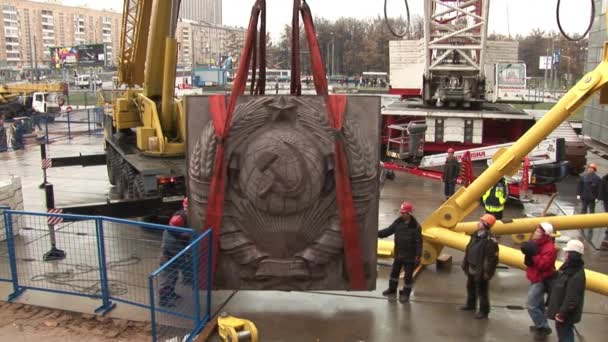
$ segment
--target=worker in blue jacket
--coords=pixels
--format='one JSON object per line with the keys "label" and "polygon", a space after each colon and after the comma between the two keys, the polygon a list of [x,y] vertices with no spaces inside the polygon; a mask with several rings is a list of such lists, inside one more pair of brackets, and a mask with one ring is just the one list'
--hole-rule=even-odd
{"label": "worker in blue jacket", "polygon": [[[181,271],[182,274],[182,281],[186,284],[192,284],[193,271],[191,257],[190,255],[185,255],[178,260],[175,260],[164,269],[160,275],[159,305],[169,307],[175,306],[177,301],[181,298],[176,292],[176,285]],[[169,230],[165,230],[162,235],[160,265],[163,266],[168,262],[187,246],[189,245],[192,237],[190,233],[177,232]],[[177,227],[187,227],[188,217],[187,219],[188,201],[186,197],[182,203],[183,208],[175,213],[170,220],[169,225]]]}

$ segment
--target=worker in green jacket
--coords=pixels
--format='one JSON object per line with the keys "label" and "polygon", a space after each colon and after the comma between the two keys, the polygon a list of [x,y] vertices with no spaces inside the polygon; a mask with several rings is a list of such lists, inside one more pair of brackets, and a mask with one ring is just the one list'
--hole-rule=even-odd
{"label": "worker in green jacket", "polygon": [[505,181],[502,177],[492,188],[488,189],[482,197],[482,200],[486,213],[493,215],[497,220],[502,220],[503,217],[504,207],[508,197],[508,188]]}

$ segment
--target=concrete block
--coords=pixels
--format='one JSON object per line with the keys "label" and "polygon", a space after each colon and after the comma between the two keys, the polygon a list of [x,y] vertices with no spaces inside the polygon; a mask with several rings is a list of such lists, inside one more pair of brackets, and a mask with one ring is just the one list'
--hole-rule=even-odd
{"label": "concrete block", "polygon": [[[7,206],[13,210],[24,210],[23,202],[22,187],[20,177],[14,177],[9,180],[0,180],[0,206]],[[13,235],[17,235],[21,226],[21,216],[15,214],[12,218]],[[6,240],[6,231],[5,222],[3,216],[0,216],[0,241]],[[1,210],[0,214],[2,214]]]}

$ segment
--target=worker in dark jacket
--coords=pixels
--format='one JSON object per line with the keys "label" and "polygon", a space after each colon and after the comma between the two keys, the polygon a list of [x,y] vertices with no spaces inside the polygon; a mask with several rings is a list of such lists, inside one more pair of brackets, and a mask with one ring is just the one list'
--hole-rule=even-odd
{"label": "worker in dark jacket", "polygon": [[521,250],[525,257],[524,262],[526,266],[526,275],[531,284],[528,290],[527,306],[529,315],[534,324],[530,329],[534,334],[536,340],[543,340],[552,332],[545,316],[545,294],[548,294],[551,289],[552,282],[556,274],[555,263],[557,256],[557,252],[552,237],[554,230],[553,225],[547,222],[542,222],[536,228],[530,240],[522,245]]}
{"label": "worker in dark jacket", "polygon": [[472,311],[476,310],[477,299],[479,299],[479,310],[474,318],[479,319],[487,319],[490,311],[489,290],[489,282],[495,272],[498,261],[498,244],[496,240],[492,235],[490,231],[496,220],[494,216],[490,214],[485,214],[481,218],[478,224],[478,229],[471,237],[470,241],[466,247],[464,259],[461,265],[464,272],[467,276],[467,303],[460,309],[464,311]]}
{"label": "worker in dark jacket", "polygon": [[[161,274],[160,285],[159,302],[161,306],[175,306],[175,302],[181,298],[174,290],[181,271],[183,277],[182,282],[187,283],[192,283],[192,266],[186,255],[183,259],[172,263],[165,268]],[[165,230],[162,235],[160,265],[162,266],[174,257],[190,243],[191,238],[191,234],[187,233]],[[183,208],[175,213],[170,220],[169,225],[177,227],[187,227],[188,198],[185,198],[182,203]]]}
{"label": "worker in dark jacket", "polygon": [[21,120],[16,120],[12,125],[11,123],[13,134],[12,132],[12,136],[11,145],[13,150],[18,150],[24,148],[24,137],[25,131],[23,123]]}
{"label": "worker in dark jacket", "polygon": [[498,220],[502,220],[503,216],[504,208],[508,198],[508,190],[505,179],[501,178],[494,186],[486,191],[482,197],[482,200],[486,213],[494,216]]}
{"label": "worker in dark jacket", "polygon": [[8,144],[7,139],[6,130],[4,126],[4,122],[3,118],[0,118],[0,152],[6,152],[8,149]]}
{"label": "worker in dark jacket", "polygon": [[[606,174],[602,179],[600,187],[599,199],[603,201],[604,212],[608,214],[608,174]],[[604,248],[608,249],[608,229],[606,229],[605,232],[604,240],[602,243],[602,248]]]}
{"label": "worker in dark jacket", "polygon": [[402,268],[404,269],[405,277],[403,290],[399,292],[399,300],[401,303],[408,301],[412,290],[413,278],[413,274],[416,267],[419,264],[422,251],[422,239],[421,228],[418,222],[412,215],[413,209],[413,204],[404,201],[400,208],[400,215],[389,227],[378,232],[378,238],[384,238],[394,234],[395,250],[395,255],[390,276],[388,289],[383,292],[384,296],[395,294],[398,287],[399,276]]}
{"label": "worker in dark jacket", "polygon": [[592,163],[588,166],[587,172],[580,177],[579,182],[577,188],[577,199],[582,202],[582,214],[591,213],[595,213],[595,206],[596,202],[599,198],[599,194],[601,183],[600,177],[596,175],[597,169],[596,164]]}
{"label": "worker in dark jacket", "polygon": [[582,256],[584,253],[584,246],[580,240],[570,240],[564,249],[566,256],[566,260],[559,270],[553,286],[547,311],[548,318],[556,321],[556,328],[559,342],[574,342],[574,324],[580,322],[583,310],[586,281]]}
{"label": "worker in dark jacket", "polygon": [[460,174],[460,164],[457,159],[454,155],[454,149],[450,147],[447,151],[447,157],[445,162],[443,174],[442,179],[444,183],[444,192],[446,200],[454,194],[457,181]]}
{"label": "worker in dark jacket", "polygon": [[604,212],[608,213],[608,172],[606,175],[601,178],[600,188],[598,196],[598,199],[603,201],[604,211]]}

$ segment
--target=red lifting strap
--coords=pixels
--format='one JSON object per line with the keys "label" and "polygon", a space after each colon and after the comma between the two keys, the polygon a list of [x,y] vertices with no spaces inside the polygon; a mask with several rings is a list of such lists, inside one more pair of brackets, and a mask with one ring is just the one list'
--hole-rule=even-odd
{"label": "red lifting strap", "polygon": [[[228,134],[230,124],[238,96],[243,94],[245,89],[252,52],[258,18],[261,9],[258,2],[253,8],[246,39],[241,56],[241,62],[238,68],[229,102],[227,107],[224,95],[213,95],[209,96],[209,108],[216,136],[219,141],[214,160],[214,168],[209,191],[204,227],[211,227],[213,234],[213,247],[212,272],[215,273],[217,261],[217,255],[219,248],[219,233],[221,228],[224,205],[225,189],[226,167],[224,160],[224,142]],[[201,243],[201,253],[206,247]]]}
{"label": "red lifting strap", "polygon": [[319,45],[317,38],[312,16],[310,9],[305,0],[301,7],[302,19],[303,22],[310,53],[312,73],[313,73],[313,80],[317,95],[328,96],[328,87],[326,75],[324,68]]}
{"label": "red lifting strap", "polygon": [[[335,175],[336,191],[342,235],[344,244],[344,255],[350,282],[350,286],[352,290],[362,290],[366,289],[363,260],[356,219],[356,214],[354,206],[348,164],[343,140],[339,138],[335,140]],[[326,102],[330,124],[336,131],[342,131],[347,98],[343,95],[328,95]]]}
{"label": "red lifting strap", "polygon": [[[218,241],[222,220],[224,206],[226,167],[224,160],[224,142],[227,137],[231,120],[238,96],[244,94],[255,38],[257,23],[261,8],[258,0],[252,11],[246,39],[229,102],[226,108],[225,97],[221,95],[214,95],[209,97],[209,107],[216,135],[220,142],[216,151],[213,175],[210,186],[205,221],[205,227],[211,227],[213,231],[213,254],[212,267],[214,274],[217,265]],[[337,199],[341,226],[344,243],[344,254],[352,290],[365,290],[364,266],[356,221],[356,214],[353,202],[348,163],[345,151],[344,142],[338,138],[335,143],[335,175]],[[342,95],[328,95],[326,75],[323,64],[310,9],[304,0],[301,11],[310,51],[314,82],[317,94],[325,96],[329,120],[332,127],[341,132],[346,108],[346,97]]]}
{"label": "red lifting strap", "polygon": [[[344,141],[336,138],[335,147],[335,176],[337,200],[344,247],[344,255],[350,282],[351,290],[362,290],[366,289],[363,259],[356,219],[356,212],[354,207],[348,162],[345,151]],[[326,73],[324,69],[312,15],[309,6],[304,1],[301,7],[302,18],[310,51],[313,79],[317,94],[325,96],[329,120],[332,127],[338,131],[342,131],[347,99],[345,95],[328,95],[328,87]]]}

